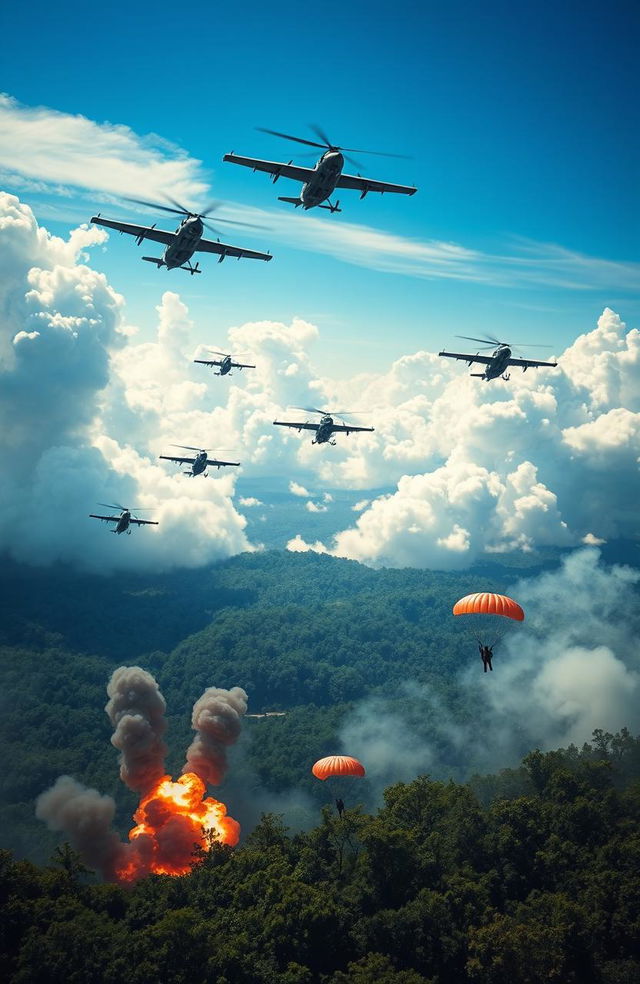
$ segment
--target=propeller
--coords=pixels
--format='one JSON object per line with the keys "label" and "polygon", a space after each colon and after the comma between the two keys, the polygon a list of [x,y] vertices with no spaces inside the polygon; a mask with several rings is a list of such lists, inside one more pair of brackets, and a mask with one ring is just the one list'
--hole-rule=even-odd
{"label": "propeller", "polygon": [[[203,224],[212,232],[217,233],[216,229],[205,221],[212,213],[222,206],[223,203],[215,201],[209,203],[205,209],[200,213],[195,212],[187,209],[178,202],[167,196],[167,200],[171,203],[173,207],[157,203],[152,203],[147,201],[134,198],[130,198],[125,196],[125,200],[147,207],[185,216],[188,218],[197,218],[203,220]],[[261,225],[216,217],[217,222],[250,228],[265,230],[267,227]]]}
{"label": "propeller", "polygon": [[[321,127],[316,124],[310,124],[310,128],[320,139],[322,143],[317,142],[265,128],[257,127],[259,131],[297,142],[307,145],[332,151],[340,151],[346,154],[353,153],[390,157],[401,159],[411,159],[405,155],[343,147],[332,144],[326,133]],[[351,158],[347,158],[358,167],[362,166],[359,163]]]}
{"label": "propeller", "polygon": [[292,408],[308,412],[317,413],[326,416],[331,416],[342,417],[360,413],[363,411],[336,411],[334,410],[330,411],[322,409],[298,406]]}
{"label": "propeller", "polygon": [[170,447],[172,447],[195,451],[199,453],[214,454],[235,454],[237,449],[223,449],[201,448],[171,444]]}
{"label": "propeller", "polygon": [[457,335],[457,337],[464,339],[483,343],[481,347],[507,346],[512,348],[531,347],[544,347],[549,348],[553,346],[539,343],[511,343],[498,341],[498,340],[486,337],[482,339],[466,336]]}
{"label": "propeller", "polygon": [[144,511],[149,511],[151,507],[126,507],[119,504],[114,505],[112,504],[98,503],[98,505],[111,509],[117,509],[123,512],[128,510],[130,513]]}
{"label": "propeller", "polygon": [[207,351],[217,354],[224,357],[238,358],[247,354],[245,353],[234,353],[236,354],[227,353],[211,348],[207,348]]}

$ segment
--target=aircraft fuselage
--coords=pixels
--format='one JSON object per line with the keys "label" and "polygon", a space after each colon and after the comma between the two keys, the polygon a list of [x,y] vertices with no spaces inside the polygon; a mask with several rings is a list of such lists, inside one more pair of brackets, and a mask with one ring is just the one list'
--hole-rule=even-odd
{"label": "aircraft fuselage", "polygon": [[314,439],[312,443],[319,444],[329,442],[333,432],[333,418],[328,415],[322,418]]}
{"label": "aircraft fuselage", "polygon": [[119,534],[128,531],[130,523],[131,514],[129,510],[124,510],[120,516],[118,520],[115,528],[112,532]]}
{"label": "aircraft fuselage", "polygon": [[486,381],[502,376],[505,371],[508,367],[511,356],[511,349],[507,346],[499,346],[493,353],[492,358],[492,362],[487,365],[484,373],[484,377]]}
{"label": "aircraft fuselage", "polygon": [[336,187],[344,166],[344,157],[339,151],[328,150],[315,165],[313,176],[309,180],[302,188],[300,195],[303,208],[307,210],[319,205],[330,197]]}
{"label": "aircraft fuselage", "polygon": [[231,356],[226,356],[222,361],[219,370],[219,375],[223,376],[230,372],[232,367],[232,363]]}
{"label": "aircraft fuselage", "polygon": [[196,455],[195,459],[191,466],[191,475],[196,476],[204,472],[207,465],[207,451],[202,451]]}
{"label": "aircraft fuselage", "polygon": [[176,239],[165,248],[162,259],[168,269],[179,268],[188,262],[196,251],[204,231],[202,220],[195,215],[184,219],[176,231]]}

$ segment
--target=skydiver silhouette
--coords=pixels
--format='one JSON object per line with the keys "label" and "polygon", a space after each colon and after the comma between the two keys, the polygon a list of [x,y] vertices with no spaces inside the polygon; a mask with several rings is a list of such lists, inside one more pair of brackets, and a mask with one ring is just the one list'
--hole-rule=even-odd
{"label": "skydiver silhouette", "polygon": [[336,807],[339,815],[341,818],[344,812],[345,808],[345,806],[343,801],[341,798],[337,798],[335,802],[336,802]]}
{"label": "skydiver silhouette", "polygon": [[493,647],[486,646],[479,643],[479,649],[485,673],[487,672],[487,666],[491,672],[492,670],[492,663]]}

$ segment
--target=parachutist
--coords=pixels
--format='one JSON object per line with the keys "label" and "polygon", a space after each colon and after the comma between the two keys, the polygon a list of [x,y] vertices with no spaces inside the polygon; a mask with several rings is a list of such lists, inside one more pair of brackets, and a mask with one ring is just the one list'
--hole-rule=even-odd
{"label": "parachutist", "polygon": [[335,802],[336,802],[336,806],[340,819],[344,813],[345,807],[344,803],[341,798],[337,798]]}
{"label": "parachutist", "polygon": [[479,643],[479,649],[485,673],[487,672],[487,666],[491,672],[492,670],[492,663],[493,647],[486,646]]}

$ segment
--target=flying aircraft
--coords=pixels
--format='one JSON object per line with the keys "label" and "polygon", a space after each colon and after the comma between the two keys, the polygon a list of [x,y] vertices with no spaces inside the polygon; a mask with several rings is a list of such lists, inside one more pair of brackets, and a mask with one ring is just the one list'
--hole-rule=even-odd
{"label": "flying aircraft", "polygon": [[[99,214],[91,218],[91,223],[114,229],[135,236],[138,246],[146,239],[166,245],[162,257],[143,256],[142,259],[155,264],[158,269],[165,266],[168,270],[178,268],[188,271],[191,275],[202,272],[197,261],[194,266],[190,261],[195,252],[207,252],[219,255],[219,262],[223,261],[226,256],[257,259],[267,261],[272,259],[271,254],[238,247],[220,242],[202,238],[206,224],[203,220],[218,206],[212,205],[202,213],[194,213],[174,202],[175,208],[133,199],[127,199],[133,202],[164,211],[185,216],[175,232],[156,229],[154,225],[146,226],[102,218]],[[217,222],[245,226],[250,224],[217,218]],[[206,227],[216,232],[210,225]]]}
{"label": "flying aircraft", "polygon": [[470,367],[476,362],[487,366],[482,373],[471,373],[470,375],[487,381],[499,377],[506,381],[510,379],[510,374],[504,371],[510,366],[522,367],[524,372],[530,367],[556,367],[558,362],[547,362],[515,358],[511,356],[511,343],[502,342],[489,338],[479,339],[466,336],[455,336],[457,337],[482,343],[481,348],[495,348],[492,355],[468,354],[443,351],[439,352],[439,356],[466,361]]}
{"label": "flying aircraft", "polygon": [[[359,167],[359,163],[345,155],[353,149],[334,146],[321,128],[313,124],[311,128],[320,139],[321,143],[259,127],[259,131],[321,149],[325,151],[313,168],[284,163],[239,156],[233,153],[224,155],[222,160],[271,174],[274,184],[281,176],[302,182],[303,186],[298,197],[280,196],[279,200],[307,210],[314,207],[326,209],[332,213],[341,211],[338,200],[333,205],[329,199],[335,189],[352,189],[360,191],[361,200],[370,192],[390,192],[408,195],[414,195],[418,188],[389,183],[343,173],[345,159]],[[352,152],[400,158],[402,155],[356,150]]]}
{"label": "flying aircraft", "polygon": [[334,423],[333,416],[342,416],[347,415],[353,411],[343,411],[339,412],[300,407],[295,408],[322,415],[319,423],[307,422],[295,422],[273,421],[274,425],[290,427],[299,430],[315,430],[315,436],[311,443],[315,444],[328,443],[335,447],[336,441],[331,439],[332,434],[345,432],[348,436],[351,432],[367,431],[372,433],[375,428]]}
{"label": "flying aircraft", "polygon": [[129,527],[132,523],[139,526],[148,525],[158,525],[159,522],[140,519],[131,515],[134,510],[118,505],[112,505],[101,503],[98,504],[107,508],[121,511],[119,516],[106,516],[90,514],[90,518],[96,518],[106,522],[112,522],[116,523],[116,527],[110,531],[119,535],[125,532],[130,535],[132,531]]}
{"label": "flying aircraft", "polygon": [[193,477],[203,473],[206,478],[208,473],[204,470],[209,466],[214,466],[219,469],[224,466],[231,466],[238,467],[240,462],[227,461],[215,458],[208,458],[208,449],[201,449],[189,446],[170,445],[176,447],[198,452],[195,457],[177,456],[168,456],[160,455],[159,459],[172,461],[181,464],[187,464],[191,467],[188,471],[184,471],[183,474]]}
{"label": "flying aircraft", "polygon": [[210,367],[218,366],[220,370],[214,374],[221,376],[228,374],[232,368],[237,368],[241,370],[244,368],[255,368],[255,365],[249,364],[244,364],[233,361],[234,356],[217,351],[218,350],[209,349],[212,353],[222,356],[222,361],[218,360],[205,360],[195,359],[193,363],[203,364]]}

